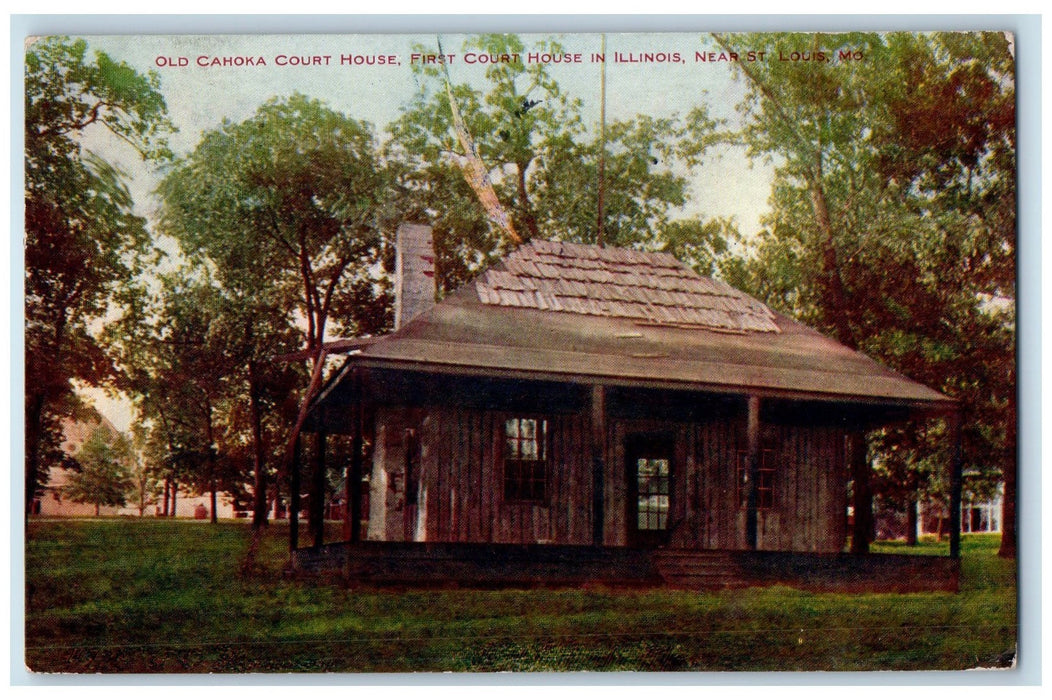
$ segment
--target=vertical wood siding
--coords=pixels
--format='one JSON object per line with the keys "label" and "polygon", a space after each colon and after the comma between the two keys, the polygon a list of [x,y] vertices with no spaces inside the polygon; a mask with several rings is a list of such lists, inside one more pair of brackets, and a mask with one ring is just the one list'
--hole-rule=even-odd
{"label": "vertical wood siding", "polygon": [[503,446],[504,422],[511,414],[458,408],[430,409],[421,424],[422,438],[431,448],[423,457],[422,478],[429,495],[426,522],[430,540],[444,542],[548,543],[591,544],[590,518],[591,488],[587,478],[587,450],[585,420],[580,416],[548,416],[548,445],[547,498],[545,503],[508,503],[503,500]]}
{"label": "vertical wood siding", "polygon": [[[844,543],[844,515],[846,508],[846,467],[843,444],[843,431],[835,428],[808,426],[764,426],[761,448],[772,451],[768,458],[774,466],[774,506],[758,512],[758,548],[764,550],[830,552],[840,551]],[[745,512],[737,502],[737,451],[744,449],[744,431],[734,421],[716,421],[695,426],[691,430],[693,455],[688,488],[695,488],[702,510],[688,518],[689,529],[680,536],[684,545],[707,549],[745,549]]]}
{"label": "vertical wood siding", "polygon": [[[404,484],[404,451],[396,439],[414,420],[420,435],[420,519],[415,538],[441,542],[592,544],[590,440],[587,415],[548,415],[547,501],[543,503],[505,503],[503,497],[503,423],[512,413],[446,407],[424,409],[416,415],[392,410],[378,413],[375,477],[382,466],[385,472],[385,513],[370,512],[386,520],[387,540],[403,539],[397,484]],[[674,442],[670,522],[673,527],[670,545],[703,549],[745,549],[745,515],[737,500],[737,453],[744,448],[744,420],[723,418],[701,423],[675,423],[639,420],[609,420],[604,458],[604,543],[609,546],[627,546],[627,478],[624,447],[627,435],[651,432],[672,434]],[[842,429],[808,426],[763,426],[762,447],[774,451],[774,508],[760,511],[758,521],[760,550],[831,552],[843,548],[847,480]],[[378,530],[370,522],[369,539],[378,539]],[[375,500],[381,482],[373,483]]]}

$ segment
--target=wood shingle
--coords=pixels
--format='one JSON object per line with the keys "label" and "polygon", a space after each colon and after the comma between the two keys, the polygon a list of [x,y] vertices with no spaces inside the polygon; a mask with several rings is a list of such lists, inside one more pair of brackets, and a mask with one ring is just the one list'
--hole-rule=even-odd
{"label": "wood shingle", "polygon": [[[735,332],[779,333],[773,313],[764,304],[721,282],[700,276],[668,254],[549,241],[532,241],[507,256],[500,265],[485,272],[475,284],[479,298],[484,304],[630,319],[646,319],[658,323],[683,324]],[[520,294],[528,290],[536,294]]]}

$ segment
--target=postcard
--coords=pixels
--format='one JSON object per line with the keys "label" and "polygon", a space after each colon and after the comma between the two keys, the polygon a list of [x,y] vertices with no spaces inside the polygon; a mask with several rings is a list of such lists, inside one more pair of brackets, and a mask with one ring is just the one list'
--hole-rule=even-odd
{"label": "postcard", "polygon": [[1003,32],[722,32],[670,33],[38,36],[25,44],[25,663],[32,673],[126,673],[618,671],[866,671],[1010,669],[1017,660],[1016,36]]}

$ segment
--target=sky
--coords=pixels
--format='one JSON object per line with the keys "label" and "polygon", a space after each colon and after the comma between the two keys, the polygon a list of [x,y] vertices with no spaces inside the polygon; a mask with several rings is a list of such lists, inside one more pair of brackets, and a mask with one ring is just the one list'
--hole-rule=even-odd
{"label": "sky", "polygon": [[[311,35],[289,36],[204,35],[200,36],[135,36],[87,37],[91,48],[102,50],[142,72],[153,70],[158,74],[172,120],[180,131],[170,140],[177,155],[188,152],[197,144],[203,131],[218,126],[224,118],[238,122],[250,117],[267,98],[299,92],[319,99],[354,118],[372,123],[378,132],[395,119],[419,87],[410,65],[414,44],[437,45],[436,35]],[[607,34],[607,120],[627,119],[641,113],[656,117],[684,113],[703,103],[714,117],[736,120],[743,84],[735,79],[729,63],[697,63],[694,52],[719,50],[707,34]],[[687,213],[735,217],[746,235],[756,231],[770,190],[770,167],[752,167],[739,148],[710,159],[692,175],[692,201]],[[582,100],[585,124],[594,125],[599,122],[600,64],[588,60],[601,49],[599,34],[570,34],[562,35],[521,35],[527,45],[549,36],[559,41],[567,53],[582,55],[581,64],[550,64],[550,72],[565,92]],[[485,63],[466,63],[470,58],[462,48],[464,35],[442,35],[444,53],[455,55],[448,67],[452,80],[481,86]],[[99,150],[134,174],[137,199],[149,214],[149,194],[157,180],[154,174],[144,171],[133,155],[110,143]],[[614,63],[615,52],[627,60],[649,52],[657,60],[679,54],[683,62]],[[349,56],[351,61],[394,57],[394,65],[340,65],[341,58]],[[222,66],[222,59],[261,59],[266,65]],[[315,65],[277,65],[297,61]]]}
{"label": "sky", "polygon": [[[420,86],[411,66],[417,44],[436,48],[440,39],[452,81],[482,87],[487,58],[463,46],[466,35],[404,34],[308,35],[189,35],[87,36],[89,49],[103,51],[140,72],[156,72],[176,133],[168,139],[177,157],[192,151],[205,131],[216,128],[225,119],[237,122],[250,118],[265,100],[298,92],[319,99],[351,117],[371,123],[381,139],[386,125],[396,120]],[[696,61],[696,53],[720,52],[712,37],[702,33],[607,34],[606,36],[606,109],[608,122],[644,114],[657,118],[683,114],[704,104],[712,117],[736,122],[741,118],[736,109],[745,88],[728,61]],[[733,218],[746,236],[758,231],[770,191],[772,172],[770,165],[750,163],[741,149],[726,148],[712,154],[690,174],[690,201],[681,214]],[[581,100],[584,123],[592,128],[600,122],[600,64],[592,58],[603,50],[599,34],[576,33],[560,35],[519,35],[528,48],[540,39],[555,39],[573,59],[567,62],[549,62],[550,73],[565,93]],[[151,219],[158,203],[153,195],[161,174],[143,162],[134,151],[100,129],[85,137],[85,145],[127,172],[138,212]],[[129,403],[124,398],[107,396],[102,390],[85,390],[86,395],[119,429],[127,429],[132,417]],[[764,50],[773,47],[751,46],[745,49]],[[530,55],[518,57],[528,63]]]}

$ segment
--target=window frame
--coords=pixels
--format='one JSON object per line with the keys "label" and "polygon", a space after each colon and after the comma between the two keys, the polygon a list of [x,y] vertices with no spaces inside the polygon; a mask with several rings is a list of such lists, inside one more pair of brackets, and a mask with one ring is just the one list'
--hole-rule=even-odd
{"label": "window frame", "polygon": [[[776,489],[777,467],[774,449],[764,448],[760,452],[760,463],[758,467],[758,475],[756,507],[757,511],[771,511],[777,509]],[[736,481],[736,495],[739,509],[745,511],[748,507],[748,495],[745,487],[748,468],[748,450],[737,450]],[[765,493],[767,497],[765,503]]]}
{"label": "window frame", "polygon": [[[634,464],[635,482],[631,489],[636,502],[635,507],[635,530],[639,533],[646,535],[670,532],[672,526],[671,516],[673,481],[671,456],[648,456],[636,455]],[[665,473],[662,477],[659,472],[653,476],[663,484],[663,492],[660,488],[655,492],[641,493],[639,488],[641,475],[639,462],[646,462],[648,466],[652,463],[665,462]],[[665,500],[664,508],[657,507],[652,509],[648,503],[645,509],[641,509],[639,500],[642,496],[648,498],[655,496],[659,499],[663,496]],[[644,516],[647,522],[645,526],[640,526],[639,522],[640,516]],[[652,516],[656,521],[655,526],[650,528],[650,520]]]}
{"label": "window frame", "polygon": [[[502,503],[514,505],[547,505],[549,501],[550,421],[547,417],[530,414],[505,415],[502,422],[501,437],[501,465]],[[527,443],[535,445],[538,459],[526,459],[522,457],[523,451],[520,446]],[[532,439],[524,436],[522,432],[522,424],[526,421],[535,421],[534,434]],[[517,426],[517,435],[511,435],[509,428],[514,421]],[[517,455],[510,449],[511,441],[518,445]],[[518,485],[513,488],[508,488],[514,484]]]}

